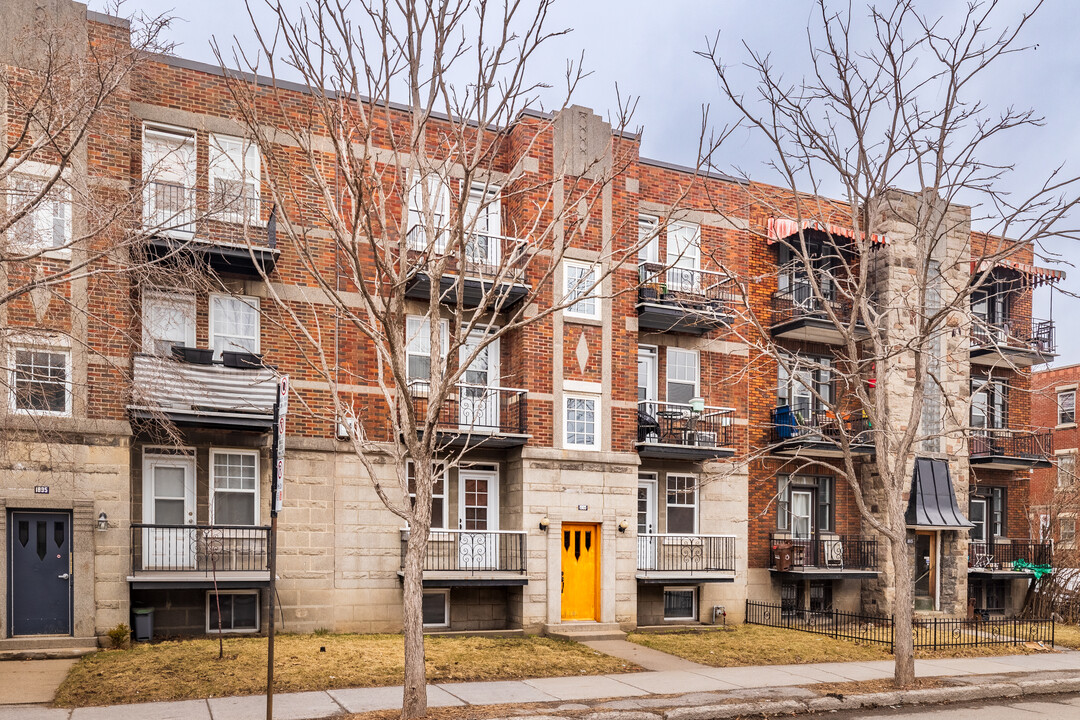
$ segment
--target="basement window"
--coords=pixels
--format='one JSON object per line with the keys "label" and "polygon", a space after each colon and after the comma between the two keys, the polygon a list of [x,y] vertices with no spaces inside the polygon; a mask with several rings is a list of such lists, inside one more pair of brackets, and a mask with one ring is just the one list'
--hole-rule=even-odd
{"label": "basement window", "polygon": [[449,628],[449,589],[437,590],[424,591],[422,601],[422,610],[423,628]]}
{"label": "basement window", "polygon": [[664,621],[695,621],[697,617],[697,593],[695,587],[667,587],[664,591]]}
{"label": "basement window", "polygon": [[218,632],[218,609],[220,600],[221,628],[223,632],[238,633],[259,632],[259,591],[223,591],[218,593],[207,592],[207,633]]}

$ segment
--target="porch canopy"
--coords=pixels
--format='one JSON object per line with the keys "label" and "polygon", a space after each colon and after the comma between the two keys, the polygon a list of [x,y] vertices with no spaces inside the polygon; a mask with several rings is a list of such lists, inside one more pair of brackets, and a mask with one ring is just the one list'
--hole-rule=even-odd
{"label": "porch canopy", "polygon": [[959,508],[951,480],[947,461],[924,458],[916,458],[914,467],[912,483],[906,515],[906,523],[909,529],[946,530],[960,530],[975,527],[964,515]]}
{"label": "porch canopy", "polygon": [[[772,244],[797,234],[801,231],[811,230],[825,233],[834,237],[845,237],[851,239],[856,239],[856,233],[851,227],[812,219],[804,219],[800,221],[789,218],[770,217],[767,222],[767,243]],[[888,244],[889,240],[886,234],[871,234],[871,241],[876,244]],[[857,235],[862,238],[865,234],[861,232]]]}
{"label": "porch canopy", "polygon": [[1015,271],[1023,275],[1027,283],[1034,287],[1048,283],[1052,284],[1065,278],[1065,274],[1063,270],[1039,267],[1032,264],[1006,258],[994,261],[988,260],[972,261],[971,271],[972,275],[983,272],[990,268],[1001,268]]}

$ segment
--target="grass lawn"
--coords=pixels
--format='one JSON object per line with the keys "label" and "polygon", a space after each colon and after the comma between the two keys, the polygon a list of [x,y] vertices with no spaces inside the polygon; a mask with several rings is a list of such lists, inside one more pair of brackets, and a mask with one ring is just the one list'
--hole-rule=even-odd
{"label": "grass lawn", "polygon": [[1080,648],[1080,626],[1076,625],[1061,623],[1055,623],[1055,645],[1060,647],[1067,648],[1076,649]]}
{"label": "grass lawn", "polygon": [[[83,658],[72,669],[57,693],[55,704],[62,707],[102,705],[257,694],[265,691],[267,640],[261,637],[226,637],[224,660],[218,660],[218,640],[206,638],[138,645],[130,650],[106,650]],[[642,668],[575,643],[534,636],[510,638],[430,637],[426,639],[427,677],[432,682],[484,681],[575,675],[590,675],[636,671]],[[339,688],[397,685],[403,682],[403,641],[401,635],[284,635],[277,636],[275,651],[275,688],[278,693]]]}

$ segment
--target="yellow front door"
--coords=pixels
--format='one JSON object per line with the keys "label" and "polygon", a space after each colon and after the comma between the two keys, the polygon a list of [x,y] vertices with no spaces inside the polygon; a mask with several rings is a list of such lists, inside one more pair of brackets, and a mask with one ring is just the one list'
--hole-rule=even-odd
{"label": "yellow front door", "polygon": [[562,619],[573,621],[598,620],[599,580],[599,526],[594,524],[562,524],[562,590],[561,595]]}

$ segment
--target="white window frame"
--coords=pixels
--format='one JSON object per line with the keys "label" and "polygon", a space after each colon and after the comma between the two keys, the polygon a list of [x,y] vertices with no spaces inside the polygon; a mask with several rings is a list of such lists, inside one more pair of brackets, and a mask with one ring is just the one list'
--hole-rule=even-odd
{"label": "white window frame", "polygon": [[[72,389],[72,357],[70,348],[63,345],[55,345],[24,343],[14,343],[10,350],[9,360],[10,374],[9,407],[15,413],[33,416],[72,417],[73,396]],[[39,410],[18,407],[16,377],[18,370],[16,363],[17,353],[21,351],[53,353],[63,355],[65,360],[65,377],[63,382],[65,398],[65,407],[64,411]]]}
{"label": "white window frame", "polygon": [[205,614],[206,626],[206,632],[209,634],[218,632],[217,625],[211,626],[211,617],[212,597],[216,594],[221,596],[228,595],[254,595],[256,599],[255,607],[256,611],[255,622],[255,628],[232,629],[222,626],[222,632],[232,634],[247,634],[258,633],[261,628],[261,598],[258,590],[233,589],[221,589],[217,591],[211,588],[206,591],[206,610]]}
{"label": "white window frame", "polygon": [[[417,343],[429,343],[431,316],[407,315],[405,327],[406,370],[408,383],[418,382],[423,383],[430,381],[430,370],[427,378],[409,376],[409,360],[411,356],[421,357],[430,360],[430,350],[424,351]],[[449,322],[445,319],[439,319],[440,327],[440,342],[442,355],[445,359],[449,352]]]}
{"label": "white window frame", "polygon": [[193,293],[178,290],[156,289],[148,289],[143,291],[140,322],[142,326],[142,349],[145,354],[156,354],[153,337],[149,334],[148,307],[156,303],[173,305],[185,313],[185,347],[196,347],[197,306],[195,297]]}
{"label": "white window frame", "polygon": [[[601,443],[601,395],[575,392],[573,393],[564,393],[563,406],[563,446],[567,449],[596,451],[600,449]],[[570,441],[569,419],[570,411],[569,404],[571,400],[582,401],[588,401],[593,403],[593,443],[589,444],[581,443],[574,443]]]}
{"label": "white window frame", "polygon": [[665,596],[670,592],[690,592],[693,598],[692,609],[692,615],[688,616],[668,617],[666,610],[666,602],[664,602],[665,609],[664,616],[664,621],[696,621],[698,617],[699,607],[698,588],[695,586],[665,586],[662,591]]}
{"label": "white window frame", "polygon": [[[211,133],[209,141],[209,153],[208,184],[216,218],[225,222],[259,224],[261,217],[261,161],[258,144],[245,138],[216,133]],[[217,207],[215,181],[218,179],[252,185],[253,189],[250,206],[246,196],[240,199],[241,209]],[[238,153],[240,162],[238,166],[234,152]]]}
{"label": "white window frame", "polygon": [[[599,275],[599,266],[593,263],[565,260],[563,266],[563,294],[564,300],[574,300],[574,302],[564,308],[563,312],[567,317],[597,320],[601,318],[601,298],[595,294],[600,285],[585,293],[582,286],[590,286],[597,282]],[[572,282],[569,270],[572,268],[583,271],[587,274]],[[591,311],[587,309],[589,302],[593,306]],[[585,309],[578,307],[586,303]],[[592,277],[588,281],[584,277]]]}
{"label": "white window frame", "polygon": [[693,358],[694,377],[693,382],[693,393],[690,397],[700,397],[700,356],[697,350],[690,350],[674,347],[667,347],[665,361],[665,400],[670,402],[670,386],[672,382],[679,384],[689,384],[690,380],[673,378],[672,370],[677,364],[671,361],[676,357]]}
{"label": "white window frame", "polygon": [[[699,477],[691,473],[667,473],[665,477],[664,505],[665,511],[665,533],[670,534],[684,534],[697,535],[699,530],[699,498],[700,494]],[[693,483],[693,504],[679,503],[670,503],[668,495],[672,492],[670,483],[673,478],[690,478]],[[673,508],[693,508],[693,528],[689,534],[682,531],[674,532],[670,526],[669,510]]]}
{"label": "white window frame", "polygon": [[[215,343],[218,336],[215,332],[215,326],[217,317],[216,300],[221,299],[229,300],[244,304],[254,311],[256,316],[256,330],[254,338],[254,353],[261,353],[261,311],[259,298],[253,296],[237,295],[232,295],[221,293],[210,293],[208,307],[208,336],[210,348],[214,349],[214,359],[221,359],[221,354],[216,348]],[[244,351],[240,348],[222,348],[222,350],[239,351]],[[225,337],[243,338],[239,335],[221,335]]]}
{"label": "white window frame", "polygon": [[[61,170],[56,166],[32,161],[28,161],[19,165],[7,179],[7,208],[9,212],[15,212],[19,205],[12,190],[12,183],[22,180],[43,185],[55,177],[55,182],[49,193],[35,206],[29,209],[25,217],[7,231],[8,236],[13,239],[12,247],[24,253],[36,253],[66,259],[70,257],[70,244],[73,238],[71,189],[68,183],[69,168]],[[62,204],[64,227],[63,239],[60,245],[39,242],[19,243],[17,239],[18,225],[25,222],[33,224],[35,237],[53,234],[46,228],[54,223],[57,212],[56,204]],[[52,208],[48,218],[44,217],[46,208]]]}
{"label": "white window frame", "polygon": [[[1076,518],[1070,515],[1058,517],[1058,535],[1060,544],[1065,547],[1071,548],[1075,545],[1076,535]],[[1066,536],[1065,527],[1066,521],[1072,530]]]}
{"label": "white window frame", "polygon": [[[448,183],[436,173],[432,173],[425,178],[416,177],[417,173],[414,170],[407,195],[406,230],[409,248],[416,251],[425,251],[430,245],[435,253],[440,254],[445,251],[447,239],[444,231],[449,223],[451,189]],[[433,198],[435,202],[432,208],[434,231],[438,234],[433,243],[427,241],[426,234],[422,236],[413,229],[420,226],[426,233],[426,222],[423,205],[423,192],[420,188],[422,182],[427,183],[429,199]],[[422,237],[423,242],[418,241]]]}
{"label": "white window frame", "polygon": [[[1057,389],[1056,395],[1057,427],[1068,427],[1076,424],[1076,401],[1077,389],[1075,388],[1067,388]],[[1062,396],[1072,396],[1072,418],[1063,421],[1063,410],[1061,402]]]}
{"label": "white window frame", "polygon": [[[209,462],[209,516],[211,525],[218,524],[215,516],[216,496],[218,492],[230,494],[240,494],[251,495],[254,509],[252,527],[258,526],[260,522],[260,516],[261,474],[259,452],[256,450],[240,448],[211,448]],[[254,457],[255,462],[254,487],[251,491],[239,489],[227,489],[219,490],[216,485],[215,468],[215,458],[219,455],[238,455]]]}
{"label": "white window frame", "polygon": [[450,588],[435,588],[433,589],[424,589],[422,595],[442,595],[444,598],[444,623],[423,623],[423,628],[449,628],[451,619],[450,612]]}
{"label": "white window frame", "polygon": [[[1055,476],[1057,487],[1062,488],[1066,488],[1070,487],[1076,483],[1076,473],[1077,451],[1074,449],[1058,451],[1055,454],[1057,463],[1055,471]],[[1071,469],[1065,467],[1065,471],[1071,476],[1067,482],[1062,482],[1062,460],[1068,456]]]}
{"label": "white window frame", "polygon": [[[436,531],[443,531],[448,530],[447,523],[448,510],[447,505],[449,477],[445,465],[437,462],[433,462],[433,473],[442,475],[443,490],[441,494],[437,494],[433,492],[433,498],[442,498],[442,516],[439,520],[440,524],[436,525],[436,520],[433,515],[431,522],[431,530]],[[407,480],[410,475],[414,475],[412,469],[415,465],[414,460],[406,460],[406,466]],[[411,500],[415,500],[415,492],[408,493]]]}
{"label": "white window frame", "polygon": [[[152,182],[174,183],[183,187],[189,194],[185,208],[174,218],[182,227],[164,232],[190,237],[193,233],[193,221],[196,214],[195,201],[195,190],[197,182],[197,169],[198,143],[196,131],[190,128],[153,123],[144,123],[142,130],[142,144],[141,153],[144,205],[143,215],[144,221],[152,225],[157,224],[157,219],[152,211],[151,202]],[[161,167],[151,168],[147,154],[148,140],[165,140],[172,137],[182,147],[190,144],[190,155],[178,179],[160,175]]]}
{"label": "white window frame", "polygon": [[639,264],[659,264],[659,220],[657,216],[639,212],[638,219],[638,241],[639,245],[638,260]]}

